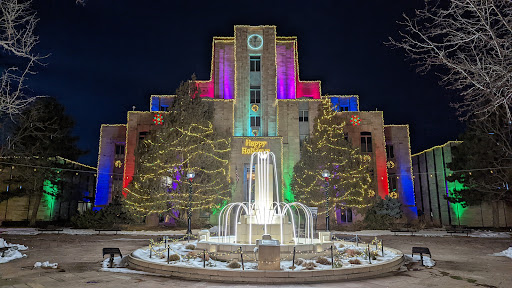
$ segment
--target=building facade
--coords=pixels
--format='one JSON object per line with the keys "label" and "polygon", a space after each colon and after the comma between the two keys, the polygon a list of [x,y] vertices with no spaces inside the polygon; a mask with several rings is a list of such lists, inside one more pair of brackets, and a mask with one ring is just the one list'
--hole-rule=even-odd
{"label": "building facade", "polygon": [[[290,188],[294,166],[300,158],[301,143],[312,133],[314,122],[322,96],[320,81],[305,81],[300,79],[296,37],[284,37],[276,35],[276,26],[235,26],[233,37],[214,37],[212,47],[211,75],[209,80],[195,82],[203,100],[212,101],[215,109],[214,120],[215,128],[232,136],[231,147],[230,175],[232,179],[239,179],[232,195],[232,201],[245,201],[251,153],[260,150],[267,150],[275,153],[280,177],[278,185],[282,188],[284,200],[293,200],[293,192]],[[411,170],[409,136],[408,126],[384,126],[383,111],[359,111],[359,97],[351,95],[345,96],[328,96],[337,112],[346,122],[345,136],[356,147],[360,147],[362,152],[374,158],[373,176],[374,188],[377,194],[383,197],[389,194],[389,170],[400,179],[391,192],[407,203],[408,215],[414,218],[415,210]],[[132,181],[136,165],[134,153],[138,142],[153,129],[158,129],[157,119],[164,118],[173,99],[173,95],[152,95],[148,112],[132,111],[128,112],[126,125],[102,125],[98,163],[98,179],[95,205],[101,207],[108,204],[116,193],[121,193]],[[385,145],[391,145],[395,155],[388,160]]]}
{"label": "building facade", "polygon": [[[47,162],[50,164],[56,164],[60,168],[50,168],[56,171],[60,175],[57,184],[53,183],[49,180],[44,180],[43,183],[18,183],[20,189],[24,187],[34,188],[39,186],[42,189],[43,193],[37,208],[36,221],[65,221],[70,220],[72,216],[79,212],[92,209],[95,194],[96,180],[96,168],[60,157],[57,157]],[[19,197],[12,197],[4,201],[0,202],[0,223],[14,222],[21,226],[30,220],[34,211],[35,206],[38,201],[36,195],[24,195]],[[7,165],[2,165],[0,171],[0,191],[7,191],[18,189],[8,181],[17,175],[17,170],[21,170],[26,173],[26,165],[17,166],[19,165],[14,163]],[[43,167],[33,169],[47,169]]]}
{"label": "building facade", "polygon": [[454,188],[460,189],[458,182],[448,182],[446,178],[451,172],[446,165],[452,161],[452,148],[462,142],[458,141],[450,141],[442,145],[434,147],[413,155],[412,160],[414,176],[414,186],[417,210],[422,219],[427,223],[437,226],[464,225],[472,227],[510,227],[512,224],[512,207],[501,200],[495,203],[483,202],[479,205],[463,207],[460,203],[451,203],[444,197],[451,194]]}

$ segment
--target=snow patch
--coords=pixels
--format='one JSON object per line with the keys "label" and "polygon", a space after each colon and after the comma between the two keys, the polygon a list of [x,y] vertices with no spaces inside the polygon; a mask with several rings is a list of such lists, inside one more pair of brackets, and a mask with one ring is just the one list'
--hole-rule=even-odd
{"label": "snow patch", "polygon": [[49,263],[49,261],[44,261],[46,262],[37,262],[34,264],[34,268],[38,268],[57,269],[58,267],[58,263]]}
{"label": "snow patch", "polygon": [[16,244],[8,243],[2,238],[0,238],[0,248],[9,248],[3,252],[3,257],[0,257],[0,264],[6,263],[14,260],[27,257],[27,255],[20,252],[19,251],[27,250],[28,248],[29,247],[20,244]]}
{"label": "snow patch", "polygon": [[492,254],[492,256],[502,256],[507,257],[512,259],[512,247],[509,247],[509,248],[501,252]]}
{"label": "snow patch", "polygon": [[[413,262],[417,262],[421,264],[421,259],[420,255],[414,255],[413,257],[409,254],[404,254],[405,258],[405,262],[408,263]],[[435,266],[436,262],[429,257],[427,256],[423,256],[423,265],[426,267],[431,267]]]}

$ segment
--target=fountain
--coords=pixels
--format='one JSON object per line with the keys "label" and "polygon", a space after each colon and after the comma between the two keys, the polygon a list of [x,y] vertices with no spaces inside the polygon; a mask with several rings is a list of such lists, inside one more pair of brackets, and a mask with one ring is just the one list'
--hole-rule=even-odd
{"label": "fountain", "polygon": [[[313,218],[310,209],[300,202],[286,203],[280,201],[277,173],[275,157],[274,153],[265,151],[252,153],[250,167],[255,167],[254,188],[253,190],[253,172],[250,168],[247,195],[248,202],[237,202],[226,205],[219,214],[219,232],[218,241],[224,243],[255,244],[257,240],[261,240],[263,235],[267,235],[283,244],[313,244]],[[254,189],[254,198],[252,195]]]}
{"label": "fountain", "polygon": [[294,249],[303,253],[313,253],[325,250],[332,245],[329,232],[318,232],[318,238],[314,238],[314,224],[312,212],[306,205],[298,202],[289,203],[281,202],[278,182],[277,167],[274,153],[266,151],[264,152],[256,152],[251,155],[250,167],[254,167],[254,175],[253,169],[249,169],[249,178],[246,198],[248,202],[236,202],[227,204],[220,212],[218,218],[218,236],[210,236],[210,231],[204,230],[199,232],[198,248],[211,252],[231,251],[238,248],[244,251],[253,251],[255,247],[259,247],[263,240],[275,240],[280,247],[280,251],[283,256]]}
{"label": "fountain", "polygon": [[[175,243],[159,242],[135,251],[128,256],[129,268],[184,279],[230,283],[256,283],[260,284],[293,283],[315,283],[327,281],[340,281],[373,277],[394,271],[402,265],[404,257],[400,251],[382,246],[382,241],[380,247],[341,240],[332,241],[330,232],[318,232],[318,238],[314,237],[312,213],[308,207],[298,202],[286,203],[280,201],[275,156],[272,152],[257,152],[251,155],[250,167],[254,167],[254,176],[251,170],[249,177],[246,202],[230,203],[223,208],[218,217],[218,235],[211,236],[209,230],[199,231],[198,241],[193,243],[182,241]],[[234,259],[241,261],[242,265],[232,266]],[[170,257],[170,253],[174,254],[173,261]]]}

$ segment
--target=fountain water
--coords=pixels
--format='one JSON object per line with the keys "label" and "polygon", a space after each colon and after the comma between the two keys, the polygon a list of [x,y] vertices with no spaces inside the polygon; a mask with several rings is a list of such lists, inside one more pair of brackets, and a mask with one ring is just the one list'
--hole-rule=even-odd
{"label": "fountain water", "polygon": [[[252,168],[250,172],[247,193],[248,202],[237,202],[226,205],[219,214],[219,232],[218,241],[226,243],[255,244],[257,239],[262,239],[262,235],[266,234],[277,240],[282,244],[313,244],[313,218],[310,209],[300,202],[286,203],[280,201],[276,164],[274,153],[265,151],[252,153],[250,167],[255,167],[254,188],[252,183],[253,179]],[[254,199],[252,194],[254,189]]]}

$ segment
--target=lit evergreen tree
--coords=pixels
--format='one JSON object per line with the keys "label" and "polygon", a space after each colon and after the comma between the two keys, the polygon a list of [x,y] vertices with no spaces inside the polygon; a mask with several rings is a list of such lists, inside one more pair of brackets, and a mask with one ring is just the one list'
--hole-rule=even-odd
{"label": "lit evergreen tree", "polygon": [[319,108],[312,136],[305,140],[301,153],[301,158],[294,168],[294,176],[291,186],[299,201],[311,206],[325,206],[325,180],[321,175],[323,170],[328,170],[330,173],[328,193],[330,200],[330,209],[337,207],[355,207],[361,208],[369,205],[370,198],[376,194],[372,189],[372,181],[370,176],[371,158],[367,155],[362,155],[359,149],[351,147],[350,143],[344,138],[343,128],[345,124],[332,109],[330,99],[324,98]]}
{"label": "lit evergreen tree", "polygon": [[194,171],[197,176],[193,179],[192,188],[193,193],[192,204],[192,209],[197,218],[199,210],[211,212],[230,196],[231,189],[228,164],[230,153],[230,139],[214,131],[211,121],[213,116],[213,106],[200,98],[193,82],[182,83],[178,90],[168,113],[163,113],[163,124],[161,128],[150,132],[149,137],[141,142],[136,153],[137,163],[136,176],[127,191],[126,205],[137,215],[143,217],[151,213],[162,213],[170,211],[179,211],[180,216],[186,215],[188,204],[189,182],[186,175],[190,171]]}

